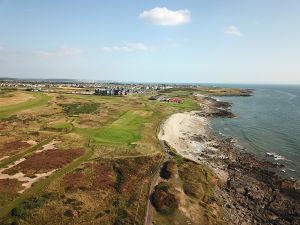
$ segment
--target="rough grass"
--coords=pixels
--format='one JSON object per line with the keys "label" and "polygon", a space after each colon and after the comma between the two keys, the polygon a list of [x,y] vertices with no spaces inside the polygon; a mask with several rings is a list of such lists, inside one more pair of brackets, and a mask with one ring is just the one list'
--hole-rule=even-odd
{"label": "rough grass", "polygon": [[183,188],[185,193],[190,196],[200,198],[209,198],[214,195],[214,191],[216,184],[217,178],[213,176],[213,174],[211,170],[204,165],[200,165],[190,161],[186,161],[183,163],[179,164],[179,175],[183,182]]}
{"label": "rough grass", "polygon": [[31,94],[23,92],[0,92],[0,107],[9,106],[7,105],[12,105],[24,102],[28,100],[33,97]]}
{"label": "rough grass", "polygon": [[[176,153],[174,153],[174,160],[167,161],[162,168],[161,173],[161,177],[168,179],[164,182],[159,184],[156,189],[152,197],[152,202],[156,209],[154,216],[154,224],[183,224],[181,225],[195,224],[220,225],[225,224],[222,218],[223,218],[222,209],[214,193],[216,185],[218,184],[218,180],[206,165],[199,164],[183,158],[179,160],[176,159]],[[178,204],[176,208],[170,209],[167,207],[173,202],[167,199],[168,193],[173,194],[176,199],[178,199]]]}
{"label": "rough grass", "polygon": [[66,122],[61,122],[63,123],[58,123],[50,124],[45,128],[47,129],[57,131],[70,131],[72,129],[72,125],[71,124]]}
{"label": "rough grass", "polygon": [[0,119],[9,117],[21,111],[32,108],[44,105],[49,101],[50,97],[44,94],[40,93],[31,93],[34,97],[34,98],[22,103],[6,106],[0,108]]}
{"label": "rough grass", "polygon": [[98,103],[73,103],[71,104],[63,104],[61,105],[64,111],[67,115],[72,115],[87,114],[96,112],[98,109],[100,104]]}
{"label": "rough grass", "polygon": [[[54,181],[46,190],[37,193],[26,200],[25,202],[13,207],[4,224],[10,224],[14,221],[21,225],[26,224],[87,224],[143,224],[145,206],[147,201],[148,193],[148,189],[156,162],[160,159],[159,155],[150,157],[144,156],[134,158],[116,159],[100,159],[97,161],[90,161],[81,165],[71,172],[67,173],[62,179]],[[47,193],[54,193],[49,197],[43,197]],[[118,185],[119,191],[115,190]]]}

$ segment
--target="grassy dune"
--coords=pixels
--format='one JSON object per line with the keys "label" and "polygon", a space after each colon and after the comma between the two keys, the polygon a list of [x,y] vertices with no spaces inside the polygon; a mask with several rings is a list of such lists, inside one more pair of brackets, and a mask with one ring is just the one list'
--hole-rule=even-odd
{"label": "grassy dune", "polygon": [[28,100],[28,101],[12,105],[5,106],[0,108],[0,119],[9,117],[16,114],[17,113],[24,110],[40,106],[47,104],[48,100],[49,102],[50,97],[42,93],[30,93],[35,97],[32,99]]}

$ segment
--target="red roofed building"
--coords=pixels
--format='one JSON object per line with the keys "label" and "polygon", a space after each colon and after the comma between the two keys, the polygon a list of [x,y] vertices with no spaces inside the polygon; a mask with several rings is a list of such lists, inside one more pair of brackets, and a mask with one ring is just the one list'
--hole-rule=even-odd
{"label": "red roofed building", "polygon": [[178,98],[171,98],[170,97],[169,102],[178,103],[182,103],[182,100]]}

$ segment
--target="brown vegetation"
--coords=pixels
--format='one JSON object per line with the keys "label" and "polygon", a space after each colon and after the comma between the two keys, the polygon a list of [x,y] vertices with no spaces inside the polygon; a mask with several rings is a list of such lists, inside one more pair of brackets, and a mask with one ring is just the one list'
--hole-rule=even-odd
{"label": "brown vegetation", "polygon": [[44,151],[33,155],[28,158],[24,161],[17,165],[3,172],[10,174],[14,174],[17,172],[22,172],[28,176],[32,176],[39,173],[43,173],[48,172],[52,170],[60,168],[69,163],[83,154],[84,154],[84,150],[83,148],[79,148],[77,149],[67,150],[63,150],[55,149]]}
{"label": "brown vegetation", "polygon": [[173,213],[178,207],[178,201],[174,194],[170,193],[169,189],[170,189],[169,185],[165,182],[160,182],[155,188],[154,192],[151,196],[151,201],[153,205],[156,209],[159,212],[164,215],[169,215]]}
{"label": "brown vegetation", "polygon": [[22,189],[22,182],[21,182],[16,179],[0,179],[0,192],[3,193],[16,193],[18,191]]}
{"label": "brown vegetation", "polygon": [[143,157],[143,156],[135,158],[130,159],[118,160],[117,163],[118,170],[114,169],[117,174],[117,184],[120,183],[120,191],[124,193],[130,193],[137,189],[135,188],[143,181],[151,174],[155,171],[157,164],[156,164],[160,157],[159,155],[155,157]]}
{"label": "brown vegetation", "polygon": [[97,191],[98,189],[104,190],[108,190],[106,189],[114,190],[115,180],[113,168],[113,164],[109,160],[105,162],[91,163],[85,164],[83,168],[75,170],[74,172],[67,174],[64,178],[64,185],[67,190],[76,190],[76,189]]}
{"label": "brown vegetation", "polygon": [[176,167],[176,163],[173,161],[170,160],[164,163],[162,168],[160,172],[160,176],[165,179],[169,179],[174,173],[175,167]]}
{"label": "brown vegetation", "polygon": [[64,176],[64,184],[67,189],[76,189],[84,186],[85,182],[85,177],[84,173],[83,173],[79,171],[75,171],[73,172],[68,174]]}
{"label": "brown vegetation", "polygon": [[10,155],[15,152],[16,152],[21,149],[27,148],[31,146],[29,143],[17,140],[15,141],[9,142],[4,144],[2,149],[0,151],[0,158],[4,156]]}

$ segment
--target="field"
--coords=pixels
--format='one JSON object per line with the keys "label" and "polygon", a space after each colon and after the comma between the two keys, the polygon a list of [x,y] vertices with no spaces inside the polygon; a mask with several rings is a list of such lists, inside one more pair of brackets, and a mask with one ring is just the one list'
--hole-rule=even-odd
{"label": "field", "polygon": [[[23,90],[4,90],[0,91],[1,98],[5,100],[0,109],[0,215],[1,224],[89,224],[90,220],[97,224],[143,224],[150,184],[164,159],[165,153],[157,138],[157,133],[163,120],[173,113],[181,111],[198,110],[200,105],[192,94],[196,92],[207,93],[207,90],[174,90],[163,94],[173,97],[178,97],[184,100],[182,104],[171,103],[147,100],[151,96],[146,94],[122,96],[123,97],[67,94],[60,89],[53,93],[47,93],[27,92]],[[212,195],[213,188],[209,186],[200,193],[195,191],[204,181],[199,178],[198,183],[190,183],[193,176],[203,177],[195,169],[189,170],[190,164],[186,162],[175,166],[178,180],[172,178],[169,182],[171,192],[175,193],[174,184],[181,183],[182,196],[193,196],[187,198],[197,199]],[[155,215],[156,221],[172,220],[172,216],[163,216],[158,211]],[[187,217],[180,215],[183,219]]]}

